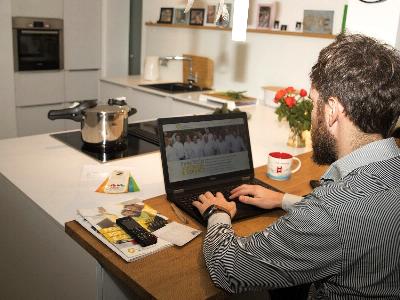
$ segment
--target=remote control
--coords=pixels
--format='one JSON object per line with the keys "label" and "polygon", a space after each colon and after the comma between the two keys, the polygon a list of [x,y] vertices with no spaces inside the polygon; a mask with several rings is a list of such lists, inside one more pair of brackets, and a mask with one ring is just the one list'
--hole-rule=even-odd
{"label": "remote control", "polygon": [[144,247],[157,243],[157,237],[151,233],[149,232],[133,219],[134,218],[128,217],[124,217],[116,219],[116,224],[120,227],[141,246]]}

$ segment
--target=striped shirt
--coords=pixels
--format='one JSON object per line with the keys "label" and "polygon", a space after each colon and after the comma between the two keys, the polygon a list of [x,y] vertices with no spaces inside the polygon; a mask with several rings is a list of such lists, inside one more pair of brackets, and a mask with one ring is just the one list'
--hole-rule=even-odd
{"label": "striped shirt", "polygon": [[368,297],[400,300],[400,151],[393,138],[374,142],[360,148],[332,164],[322,179],[322,185],[291,208],[286,215],[264,230],[247,237],[236,237],[232,229],[229,216],[224,213],[217,213],[210,217],[203,250],[205,259],[211,278],[216,285],[232,293],[247,291],[285,287],[315,282],[317,296],[329,299],[362,299]]}

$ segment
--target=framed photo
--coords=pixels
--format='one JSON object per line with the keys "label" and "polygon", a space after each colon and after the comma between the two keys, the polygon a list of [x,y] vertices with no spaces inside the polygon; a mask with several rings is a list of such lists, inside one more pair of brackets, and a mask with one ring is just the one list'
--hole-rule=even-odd
{"label": "framed photo", "polygon": [[173,23],[176,24],[188,24],[189,16],[188,14],[184,13],[184,10],[186,9],[180,8],[176,8],[174,11],[174,19]]}
{"label": "framed photo", "polygon": [[280,30],[283,31],[287,31],[287,25],[281,25],[281,26]]}
{"label": "framed photo", "polygon": [[172,8],[163,8],[163,6],[160,10],[160,17],[158,23],[162,23],[171,24],[173,21],[173,17],[174,9]]}
{"label": "framed photo", "polygon": [[264,3],[258,5],[257,16],[257,27],[260,28],[269,28],[273,27],[275,19],[276,6],[275,3]]}
{"label": "framed photo", "polygon": [[197,8],[192,8],[190,11],[189,24],[191,25],[195,25],[202,26],[204,22],[205,9]]}
{"label": "framed photo", "polygon": [[208,5],[207,8],[206,20],[206,24],[215,24],[217,11],[216,8],[217,8],[216,5]]}
{"label": "framed photo", "polygon": [[[218,20],[216,20],[216,25],[220,27],[224,27],[227,28],[231,26],[232,21],[233,17],[232,10],[232,3],[224,3],[225,7],[226,7],[226,11],[228,14],[226,19],[222,18],[223,14],[219,16]],[[217,14],[219,10],[220,5],[218,5],[217,10]]]}
{"label": "framed photo", "polygon": [[332,34],[334,11],[314,10],[304,10],[303,27],[303,32],[312,33]]}
{"label": "framed photo", "polygon": [[277,20],[274,21],[273,29],[278,30],[279,30],[279,28],[280,22]]}

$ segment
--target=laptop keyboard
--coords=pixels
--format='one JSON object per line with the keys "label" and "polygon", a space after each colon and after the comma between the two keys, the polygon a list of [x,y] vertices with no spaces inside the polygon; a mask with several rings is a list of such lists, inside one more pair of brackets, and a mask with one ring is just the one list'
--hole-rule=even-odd
{"label": "laptop keyboard", "polygon": [[[244,182],[235,184],[229,185],[223,185],[221,190],[221,186],[211,187],[208,189],[200,191],[193,191],[191,194],[187,193],[176,199],[175,203],[197,220],[204,225],[205,223],[201,215],[196,208],[192,205],[193,201],[198,200],[199,195],[208,191],[209,191],[215,195],[216,192],[221,192],[224,196],[227,201],[235,201],[236,203],[238,213],[235,217],[234,220],[240,219],[256,215],[265,212],[265,210],[251,205],[244,204],[238,201],[238,199],[229,199],[230,191],[238,186]],[[253,179],[245,184],[255,184],[260,185],[275,191],[280,191],[275,188],[257,179]]]}

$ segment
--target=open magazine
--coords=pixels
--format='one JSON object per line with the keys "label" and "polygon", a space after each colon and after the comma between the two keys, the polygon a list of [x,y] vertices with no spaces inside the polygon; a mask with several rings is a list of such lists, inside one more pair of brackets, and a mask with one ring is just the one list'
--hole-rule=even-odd
{"label": "open magazine", "polygon": [[152,232],[166,225],[167,223],[166,218],[157,213],[158,212],[146,204],[134,200],[122,202],[117,204],[105,204],[99,207],[91,209],[78,209],[76,220],[80,224],[121,257],[128,262],[133,261],[161,250],[172,245],[172,244],[158,237],[156,244],[145,247],[143,247],[138,244],[120,228],[116,224],[116,219],[123,217],[130,216],[142,226]]}

